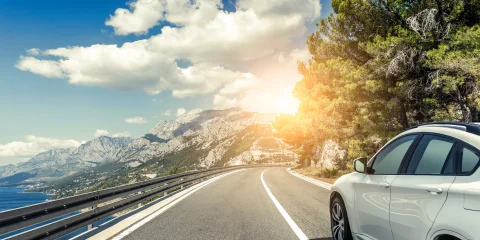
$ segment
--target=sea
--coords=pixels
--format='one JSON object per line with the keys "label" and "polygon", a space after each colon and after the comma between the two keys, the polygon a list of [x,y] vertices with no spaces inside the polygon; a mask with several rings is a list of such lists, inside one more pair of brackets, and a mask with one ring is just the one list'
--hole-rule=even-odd
{"label": "sea", "polygon": [[[0,212],[6,211],[12,209],[18,208],[34,204],[42,203],[48,201],[52,197],[46,194],[37,192],[25,192],[23,188],[0,188]],[[0,235],[0,240],[14,235],[43,225],[61,219],[62,218],[58,218],[56,219],[39,224],[13,232],[4,235]],[[87,227],[85,227],[60,238],[63,239],[68,239],[87,231]],[[94,224],[94,227],[102,224],[112,219],[114,217],[108,217]],[[78,212],[63,217],[63,218],[71,216],[77,214]]]}

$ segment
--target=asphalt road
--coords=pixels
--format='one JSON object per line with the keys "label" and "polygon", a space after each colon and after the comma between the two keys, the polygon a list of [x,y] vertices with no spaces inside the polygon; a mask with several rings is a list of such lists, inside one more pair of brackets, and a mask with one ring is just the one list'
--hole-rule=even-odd
{"label": "asphalt road", "polygon": [[[139,228],[124,238],[133,240],[140,239],[144,240],[155,239],[299,239],[275,205],[265,189],[261,180],[261,174],[266,168],[242,170],[224,177],[198,190],[165,212]],[[330,239],[328,199],[329,191],[300,179],[288,173],[285,168],[269,168],[264,174],[264,180],[271,192],[292,219],[309,239],[325,240]]]}

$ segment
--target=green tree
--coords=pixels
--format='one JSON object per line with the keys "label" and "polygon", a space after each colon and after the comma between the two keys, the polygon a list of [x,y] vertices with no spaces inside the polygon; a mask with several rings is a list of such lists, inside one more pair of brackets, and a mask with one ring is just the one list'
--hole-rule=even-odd
{"label": "green tree", "polygon": [[480,0],[332,0],[332,6],[335,13],[317,23],[318,30],[307,38],[307,42],[312,58],[306,63],[299,63],[299,71],[304,77],[295,87],[294,94],[301,102],[298,113],[287,120],[279,118],[274,126],[285,139],[303,147],[306,159],[313,154],[314,145],[330,139],[338,143],[347,153],[337,166],[344,169],[347,159],[371,154],[388,139],[410,126],[424,122],[445,120],[452,121],[480,121],[480,61],[478,57],[480,52],[480,10]]}

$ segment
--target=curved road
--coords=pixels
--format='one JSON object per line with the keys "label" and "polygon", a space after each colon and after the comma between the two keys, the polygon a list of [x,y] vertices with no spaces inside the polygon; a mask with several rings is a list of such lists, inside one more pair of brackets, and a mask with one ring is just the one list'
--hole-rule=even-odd
{"label": "curved road", "polygon": [[271,168],[248,169],[231,174],[217,180],[193,193],[162,214],[123,238],[130,240],[140,239],[144,240],[155,239],[300,239],[296,233],[282,215],[265,189],[261,179],[262,172],[264,172],[263,179],[273,195],[298,227],[308,239],[324,240],[331,239],[328,203],[329,199],[329,191],[325,189],[300,179],[288,173],[285,168]]}

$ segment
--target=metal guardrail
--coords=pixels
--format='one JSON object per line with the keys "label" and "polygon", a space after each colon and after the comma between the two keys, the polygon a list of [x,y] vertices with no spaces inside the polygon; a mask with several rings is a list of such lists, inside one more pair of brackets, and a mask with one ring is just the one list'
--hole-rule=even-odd
{"label": "metal guardrail", "polygon": [[[219,168],[188,172],[172,175],[141,182],[96,191],[43,203],[24,207],[6,211],[0,213],[0,235],[15,231],[69,214],[74,213],[83,209],[92,208],[90,210],[29,230],[7,238],[13,240],[22,239],[55,239],[77,230],[114,214],[143,202],[154,198],[174,189],[210,178],[221,173],[237,169],[244,168],[272,166],[273,165],[246,165],[242,166],[238,166]],[[121,199],[99,207],[98,205],[116,199]]]}

